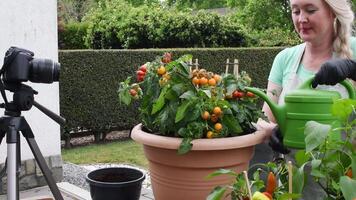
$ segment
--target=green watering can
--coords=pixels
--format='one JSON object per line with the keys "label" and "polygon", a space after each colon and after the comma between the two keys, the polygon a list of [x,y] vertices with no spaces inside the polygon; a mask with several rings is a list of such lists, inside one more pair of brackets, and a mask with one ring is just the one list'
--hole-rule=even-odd
{"label": "green watering can", "polygon": [[[331,115],[331,108],[333,104],[334,100],[341,99],[341,95],[336,91],[332,91],[313,89],[311,85],[313,78],[310,78],[299,87],[285,96],[285,105],[281,106],[278,105],[268,98],[266,94],[259,89],[256,88],[246,87],[246,90],[251,92],[262,98],[269,106],[278,124],[283,136],[283,142],[285,146],[295,148],[305,148],[305,143],[304,128],[307,121],[316,121],[320,123],[333,125],[334,128],[341,124],[334,123],[337,119]],[[345,80],[340,83],[346,88],[351,99],[355,99],[356,95],[353,86],[350,82]],[[340,138],[340,134],[336,133],[334,136]]]}

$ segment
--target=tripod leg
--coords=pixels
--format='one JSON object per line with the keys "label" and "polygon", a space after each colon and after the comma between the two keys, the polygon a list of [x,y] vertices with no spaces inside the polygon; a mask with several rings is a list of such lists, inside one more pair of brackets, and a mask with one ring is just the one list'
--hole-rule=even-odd
{"label": "tripod leg", "polygon": [[18,200],[19,198],[19,194],[18,185],[19,187],[18,180],[18,175],[17,171],[18,167],[18,151],[17,153],[19,142],[19,133],[11,127],[7,136],[7,189],[8,199],[11,200]]}
{"label": "tripod leg", "polygon": [[42,173],[43,173],[48,184],[53,195],[56,200],[63,200],[63,198],[60,192],[52,175],[50,170],[47,165],[43,156],[41,153],[39,148],[34,138],[30,138],[26,137],[26,139],[36,160],[41,169]]}

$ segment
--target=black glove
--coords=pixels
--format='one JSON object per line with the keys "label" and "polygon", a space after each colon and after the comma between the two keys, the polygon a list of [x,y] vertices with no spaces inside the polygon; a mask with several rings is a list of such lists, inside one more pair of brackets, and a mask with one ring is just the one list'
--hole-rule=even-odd
{"label": "black glove", "polygon": [[290,153],[290,150],[286,147],[283,144],[283,137],[281,132],[278,126],[277,126],[272,130],[272,134],[269,141],[269,145],[272,149],[274,151],[282,154],[286,154]]}
{"label": "black glove", "polygon": [[354,60],[348,59],[334,59],[323,63],[320,69],[316,74],[313,81],[312,82],[312,86],[313,88],[317,87],[318,84],[321,84],[334,85],[342,81],[347,78],[349,78],[355,81],[356,81],[356,63]]}

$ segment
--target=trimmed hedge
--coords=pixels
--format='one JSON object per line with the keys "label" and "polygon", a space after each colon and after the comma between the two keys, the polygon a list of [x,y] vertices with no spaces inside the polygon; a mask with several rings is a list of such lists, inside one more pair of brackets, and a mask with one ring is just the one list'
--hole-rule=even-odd
{"label": "trimmed hedge", "polygon": [[281,48],[223,48],[221,49],[159,49],[137,50],[63,50],[59,52],[59,61],[61,65],[60,88],[60,108],[61,116],[65,117],[68,121],[62,132],[63,136],[68,136],[69,132],[78,130],[80,128],[90,130],[94,133],[104,133],[112,129],[122,130],[125,129],[131,129],[135,124],[139,123],[137,108],[133,106],[129,108],[124,105],[119,105],[117,91],[119,82],[124,80],[127,76],[131,76],[135,77],[135,72],[139,66],[166,52],[173,52],[174,59],[184,54],[192,54],[194,58],[199,59],[200,66],[214,72],[221,73],[225,71],[226,59],[239,59],[239,69],[249,73],[253,81],[253,85],[262,88],[266,88],[268,74],[274,58]]}

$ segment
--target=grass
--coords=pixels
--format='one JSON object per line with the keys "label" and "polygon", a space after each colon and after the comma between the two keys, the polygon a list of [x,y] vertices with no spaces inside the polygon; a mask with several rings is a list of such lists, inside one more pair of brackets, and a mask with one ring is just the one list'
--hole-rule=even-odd
{"label": "grass", "polygon": [[69,162],[76,164],[86,164],[105,163],[109,163],[126,164],[139,166],[148,169],[148,163],[144,155],[142,145],[135,142],[131,140],[126,140],[124,141],[119,141],[102,144],[93,144],[86,146],[81,147],[77,147],[70,149],[62,149],[62,157],[64,161]]}

